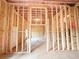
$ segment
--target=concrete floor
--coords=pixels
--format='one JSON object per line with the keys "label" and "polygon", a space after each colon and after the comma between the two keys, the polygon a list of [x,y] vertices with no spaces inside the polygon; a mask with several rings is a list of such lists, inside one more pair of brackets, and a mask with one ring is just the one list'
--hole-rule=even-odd
{"label": "concrete floor", "polygon": [[44,44],[40,46],[34,50],[29,54],[26,53],[22,54],[18,54],[8,55],[0,57],[0,59],[79,59],[79,51],[52,51],[52,50],[48,52],[46,50],[46,46],[45,45],[47,44]]}

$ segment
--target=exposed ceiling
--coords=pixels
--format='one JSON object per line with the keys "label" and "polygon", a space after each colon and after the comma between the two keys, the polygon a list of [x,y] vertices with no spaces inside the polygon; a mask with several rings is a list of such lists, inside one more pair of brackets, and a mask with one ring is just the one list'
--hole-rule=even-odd
{"label": "exposed ceiling", "polygon": [[[65,4],[70,3],[71,4],[72,2],[72,5],[78,3],[79,3],[79,0],[5,0],[9,3],[15,3],[15,5],[18,5],[18,3],[22,3],[27,4],[27,5],[31,3],[38,3],[36,4],[41,3],[50,3],[54,4],[54,3],[59,5],[60,4]],[[28,13],[27,7],[24,7],[24,17],[27,21],[27,15],[28,17],[27,13],[28,15],[27,11]],[[23,9],[22,8],[23,4],[22,4],[19,9],[20,13],[21,16],[23,13]],[[16,6],[16,10],[19,10],[17,8]],[[19,4],[19,5],[20,5],[21,4]],[[50,12],[50,9],[49,10]]]}
{"label": "exposed ceiling", "polygon": [[5,1],[12,2],[29,2],[27,1],[34,2],[42,2],[47,1],[50,2],[48,1],[55,2],[67,2],[65,3],[70,2],[76,2],[74,3],[79,2],[79,0],[7,0]]}

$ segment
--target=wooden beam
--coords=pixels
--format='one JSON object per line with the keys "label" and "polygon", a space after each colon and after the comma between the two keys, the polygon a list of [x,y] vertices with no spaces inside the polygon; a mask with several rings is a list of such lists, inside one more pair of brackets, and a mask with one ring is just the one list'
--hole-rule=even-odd
{"label": "wooden beam", "polygon": [[40,9],[44,9],[48,6],[40,5],[33,5],[29,7],[32,8],[36,8]]}
{"label": "wooden beam", "polygon": [[4,52],[5,48],[5,41],[6,37],[5,39],[6,28],[7,16],[7,4],[5,4],[5,8],[4,11],[5,13],[3,21],[3,28],[4,32],[3,30],[2,41],[2,52]]}
{"label": "wooden beam", "polygon": [[70,23],[70,31],[71,43],[71,49],[74,50],[74,45],[73,36],[72,30],[72,26],[71,22],[72,24],[71,19],[72,21],[71,14],[71,7],[69,7],[69,11],[70,19],[69,17]]}
{"label": "wooden beam", "polygon": [[21,46],[22,50],[21,48],[22,52],[24,48],[24,7],[23,5],[23,9],[22,20],[22,48]]}
{"label": "wooden beam", "polygon": [[[42,4],[43,3],[49,5],[57,5],[63,3],[63,5],[67,4],[68,3],[75,3],[73,2],[64,2],[60,1],[62,2],[56,1],[50,1],[52,2],[48,1],[27,1],[23,2],[19,2],[15,3],[16,2],[11,3],[13,2],[8,2],[9,4],[20,5],[18,4],[22,5],[26,5],[30,4],[28,5],[34,4],[32,5],[37,4]],[[78,3],[77,2],[77,4],[78,4]]]}
{"label": "wooden beam", "polygon": [[57,12],[58,14],[58,8],[59,7],[55,6],[56,10],[56,23],[57,31],[56,29],[57,33],[57,40],[58,50],[60,50],[60,46],[59,37],[59,20]]}
{"label": "wooden beam", "polygon": [[46,26],[45,24],[46,29],[45,27],[46,32],[47,42],[46,41],[47,45],[47,51],[49,51],[50,47],[50,39],[49,28],[49,24],[48,13],[47,8],[45,8],[45,22]]}
{"label": "wooden beam", "polygon": [[62,10],[63,6],[60,6],[60,19],[61,31],[61,36],[62,46],[62,50],[66,49],[65,48],[65,39],[64,35],[65,31],[64,33],[64,27],[63,16],[63,8]]}
{"label": "wooden beam", "polygon": [[[17,26],[18,32],[19,30],[19,19],[20,21],[19,14],[19,6],[17,6],[18,10],[17,14],[18,12],[17,19]],[[18,40],[19,40],[18,36],[19,34],[18,33],[20,32],[17,33],[16,44],[16,52],[18,52]]]}
{"label": "wooden beam", "polygon": [[54,28],[54,13],[53,9],[55,8],[51,7],[51,13],[52,17],[51,15],[52,19],[52,35],[53,43],[52,41],[53,45],[52,43],[53,49],[54,52],[55,48],[55,39]]}
{"label": "wooden beam", "polygon": [[12,44],[13,37],[12,39],[13,33],[13,29],[14,17],[14,5],[12,5],[12,9],[11,20],[11,35],[10,46],[10,52],[12,52],[12,48],[14,47],[11,46]]}
{"label": "wooden beam", "polygon": [[9,48],[9,27],[10,23],[9,25],[10,15],[10,5],[8,3],[7,8],[8,6],[7,12],[8,10],[7,18],[7,22],[6,26],[7,24],[6,29],[6,38],[7,36],[6,41],[6,54],[8,52]]}
{"label": "wooden beam", "polygon": [[67,14],[68,10],[67,12],[67,6],[64,6],[65,15],[65,19],[66,27],[66,38],[67,46],[67,50],[70,50],[69,39],[68,28],[68,23]]}
{"label": "wooden beam", "polygon": [[[26,45],[27,43],[26,47],[27,45],[26,50],[27,48],[27,53],[29,53],[29,22],[30,16],[28,11],[27,15],[28,13],[28,18],[27,16],[28,20],[27,23],[27,28],[28,34],[27,32],[28,36],[26,39],[27,39]],[[29,9],[28,10],[29,12]]]}
{"label": "wooden beam", "polygon": [[[76,22],[77,22],[77,30],[76,30],[77,32],[76,32],[76,35],[77,35],[77,50],[79,50],[79,25],[78,25],[79,24],[79,11],[78,11],[78,7],[76,7],[77,9],[76,13],[77,13],[77,18],[76,19],[77,19]],[[77,21],[78,21],[78,22]]]}
{"label": "wooden beam", "polygon": [[45,24],[32,24],[32,26],[45,26]]}
{"label": "wooden beam", "polygon": [[76,29],[76,36],[75,40],[76,38],[77,49],[79,49],[79,42],[78,31],[78,26],[77,19],[78,21],[77,16],[77,7],[74,7],[74,17]]}
{"label": "wooden beam", "polygon": [[28,46],[29,44],[28,49],[29,54],[31,51],[31,38],[32,32],[31,34],[32,29],[31,31],[31,26],[32,22],[31,24],[32,20],[32,10],[33,9],[29,8],[29,36],[28,43],[29,41]]}

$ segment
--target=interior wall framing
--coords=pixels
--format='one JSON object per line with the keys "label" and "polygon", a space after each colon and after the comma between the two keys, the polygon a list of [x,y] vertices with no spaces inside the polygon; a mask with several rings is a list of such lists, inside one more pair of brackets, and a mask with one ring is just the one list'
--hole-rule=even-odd
{"label": "interior wall framing", "polygon": [[[30,48],[32,47],[31,42],[31,38],[32,32],[31,34],[32,28],[32,26],[45,26],[46,42],[46,48],[48,52],[51,49],[55,51],[56,50],[79,50],[79,7],[77,6],[73,6],[73,7],[66,5],[54,5],[48,4],[50,5],[46,4],[35,4],[31,3],[33,4],[27,6],[26,5],[22,5],[8,4],[9,3],[2,1],[4,0],[0,0],[0,43],[1,41],[0,45],[0,49],[1,53],[11,53],[16,52],[14,53],[23,52],[21,53],[31,52],[32,49]],[[43,19],[39,22],[32,23],[33,20],[32,15],[33,8],[40,9],[38,10],[43,10],[44,8],[44,12],[39,11],[41,12],[40,16],[41,17],[46,17],[44,18],[40,18]],[[27,37],[25,36],[26,30],[27,28],[27,33],[28,33]],[[43,13],[46,15],[42,16],[41,14]],[[27,43],[24,41],[27,40]],[[38,11],[35,12],[38,13]],[[37,17],[37,16],[38,15],[34,16]],[[46,23],[43,23],[44,22]],[[50,44],[51,43],[53,44]]]}

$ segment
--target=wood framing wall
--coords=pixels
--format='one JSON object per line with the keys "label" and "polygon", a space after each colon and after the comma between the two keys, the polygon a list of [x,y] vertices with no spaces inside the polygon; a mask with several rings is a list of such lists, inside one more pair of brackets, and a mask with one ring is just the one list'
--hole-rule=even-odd
{"label": "wood framing wall", "polygon": [[[52,16],[53,14],[52,19],[53,23],[52,21],[53,26],[52,24],[53,28],[52,29],[53,34],[52,35],[54,36],[52,36],[54,40],[52,41],[54,41],[53,44],[53,51],[54,49],[57,50],[67,50],[65,49],[70,50],[77,50],[78,48],[78,43],[79,41],[76,40],[79,40],[79,34],[78,36],[79,31],[78,18],[78,14],[76,14],[78,11],[78,7],[76,6],[72,7],[65,5],[67,6],[55,6],[55,10],[56,14],[55,17],[53,13],[55,12],[52,12]],[[57,7],[60,11],[57,13]],[[54,8],[53,9],[54,11]]]}
{"label": "wood framing wall", "polygon": [[[52,48],[54,51],[57,50],[79,50],[79,7],[75,6],[72,7],[67,5],[52,5],[48,6],[48,4],[44,5],[46,4],[38,4],[40,5],[36,4],[36,5],[34,4],[26,6],[22,5],[22,6],[18,4],[19,5],[9,4],[8,3],[3,1],[4,0],[0,0],[0,49],[1,53],[5,53],[12,52],[10,53],[16,52],[16,53],[20,52],[24,53],[22,52],[31,52],[32,50],[31,40],[32,38],[32,32],[36,32],[40,33],[45,32],[46,44],[47,51],[48,51]],[[27,37],[25,37],[26,33],[26,29],[28,34]],[[27,39],[27,44],[26,42]],[[53,44],[50,44],[51,43]]]}
{"label": "wood framing wall", "polygon": [[[24,47],[25,43],[24,41],[25,37],[25,29],[27,29],[27,22],[25,21],[28,21],[24,19],[24,15],[20,15],[20,10],[19,12],[20,7],[16,7],[17,6],[6,4],[8,3],[1,0],[0,3],[0,52],[3,53],[13,52],[17,52],[22,50],[22,52],[24,48],[25,49]],[[20,48],[21,46],[22,48],[23,49]],[[17,8],[17,10],[15,9]]]}

